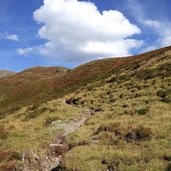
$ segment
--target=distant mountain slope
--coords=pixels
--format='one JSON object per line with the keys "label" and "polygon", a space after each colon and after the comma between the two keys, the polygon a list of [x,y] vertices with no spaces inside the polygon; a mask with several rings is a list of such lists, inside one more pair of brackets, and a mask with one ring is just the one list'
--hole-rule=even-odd
{"label": "distant mountain slope", "polygon": [[6,77],[14,75],[15,73],[16,72],[4,70],[0,70],[0,78],[4,77],[8,76]]}
{"label": "distant mountain slope", "polygon": [[49,88],[49,84],[50,80],[57,79],[65,75],[68,71],[68,69],[63,67],[35,67],[23,71],[16,74],[10,77],[0,79],[0,96],[3,100],[0,103],[1,109],[0,111],[11,111],[24,105],[28,105],[36,102],[35,101],[34,99],[38,96],[38,97],[42,96],[42,99],[47,98],[43,95],[51,88]]}
{"label": "distant mountain slope", "polygon": [[37,66],[37,67],[30,68],[25,70],[18,73],[14,76],[13,75],[12,79],[27,79],[28,81],[35,80],[45,79],[54,77],[58,76],[62,76],[67,73],[68,69],[64,67],[41,67]]}
{"label": "distant mountain slope", "polygon": [[117,71],[118,69],[126,66],[132,63],[138,62],[139,60],[146,62],[150,59],[163,53],[169,51],[171,47],[167,47],[161,49],[135,56],[131,57],[118,58],[114,58],[99,60],[87,63],[76,68],[71,70],[65,68],[59,67],[51,67],[45,68],[41,67],[37,67],[26,70],[16,74],[8,79],[0,79],[0,94],[3,99],[0,104],[0,109],[1,113],[7,113],[7,111],[13,111],[13,109],[32,104],[39,104],[55,98],[56,99],[64,95],[75,91],[88,83],[92,82],[108,75],[113,71]]}

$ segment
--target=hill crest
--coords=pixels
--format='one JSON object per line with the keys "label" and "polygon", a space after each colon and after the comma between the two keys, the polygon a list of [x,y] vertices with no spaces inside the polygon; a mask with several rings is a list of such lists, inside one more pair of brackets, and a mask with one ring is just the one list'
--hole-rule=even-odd
{"label": "hill crest", "polygon": [[12,75],[16,74],[16,72],[5,70],[0,70],[0,78],[12,76]]}

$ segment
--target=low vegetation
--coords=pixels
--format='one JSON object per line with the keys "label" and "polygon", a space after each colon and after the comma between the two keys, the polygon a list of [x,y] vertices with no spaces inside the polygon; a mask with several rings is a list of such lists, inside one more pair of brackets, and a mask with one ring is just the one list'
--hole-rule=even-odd
{"label": "low vegetation", "polygon": [[[39,72],[37,68],[33,71],[39,74],[34,77],[26,72],[13,76],[8,81],[0,80],[0,92],[4,91],[6,94],[2,93],[2,101],[0,101],[0,106],[6,105],[1,109],[0,130],[0,168],[4,171],[11,171],[13,168],[20,167],[23,152],[36,151],[39,155],[50,143],[54,142],[59,135],[63,135],[64,127],[85,115],[90,114],[85,123],[75,131],[65,137],[64,141],[68,146],[68,151],[65,151],[63,163],[60,167],[64,170],[73,171],[97,171],[101,170],[116,171],[168,171],[171,167],[171,154],[170,150],[171,130],[171,65],[171,47],[162,49],[130,58],[109,59],[92,62],[81,66],[72,70],[66,70],[61,77],[59,75],[54,78],[49,78],[49,83]],[[16,95],[20,87],[27,86],[26,82],[29,82],[30,76],[34,83],[27,89],[24,87],[24,91],[9,101],[8,97],[12,94]],[[27,94],[34,84],[39,84],[38,89],[34,89],[33,94]],[[10,110],[9,104],[16,106],[16,110]],[[12,83],[15,83],[15,90],[11,91]],[[23,83],[16,82],[16,77],[20,77],[19,81]],[[37,76],[42,77],[38,82]],[[47,75],[53,72],[51,69]],[[26,80],[23,81],[23,74]],[[27,98],[23,97],[29,95]]]}
{"label": "low vegetation", "polygon": [[[171,78],[167,67],[171,60],[163,54],[154,58],[148,59],[145,64],[144,61],[138,63],[132,64],[113,73],[102,81],[96,82],[96,84],[92,83],[87,85],[87,89],[84,91],[82,90],[69,97],[68,99],[77,99],[77,103],[72,105],[74,106],[92,109],[100,108],[100,110],[88,120],[86,124],[73,134],[67,137],[67,142],[73,146],[66,154],[66,159],[65,166],[72,170],[79,170],[83,171],[90,170],[103,170],[134,171],[132,170],[164,171],[169,170],[170,166],[169,153],[170,155],[170,127],[171,117],[169,100],[170,98],[170,94]],[[91,86],[91,91],[86,91],[90,88]],[[101,86],[96,87],[97,84]]]}

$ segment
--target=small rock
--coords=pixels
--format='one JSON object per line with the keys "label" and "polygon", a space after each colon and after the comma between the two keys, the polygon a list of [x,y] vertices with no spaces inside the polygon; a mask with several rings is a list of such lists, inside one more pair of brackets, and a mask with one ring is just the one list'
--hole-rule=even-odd
{"label": "small rock", "polygon": [[48,146],[53,147],[64,147],[64,145],[62,144],[51,144]]}

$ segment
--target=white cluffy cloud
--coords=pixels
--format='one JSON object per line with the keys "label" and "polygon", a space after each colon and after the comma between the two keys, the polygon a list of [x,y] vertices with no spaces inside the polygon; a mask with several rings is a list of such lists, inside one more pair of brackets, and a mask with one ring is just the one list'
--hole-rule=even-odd
{"label": "white cluffy cloud", "polygon": [[10,34],[7,32],[3,32],[5,33],[0,32],[0,39],[4,39],[14,41],[18,41],[19,40],[18,35],[14,34]]}
{"label": "white cluffy cloud", "polygon": [[166,46],[171,45],[171,22],[166,20],[166,18],[162,20],[154,19],[149,19],[149,15],[148,17],[146,13],[146,8],[143,8],[143,5],[139,3],[135,0],[128,0],[128,9],[129,7],[134,16],[136,16],[137,21],[146,27],[147,27],[150,29],[151,29],[153,35],[154,35],[157,37],[155,42],[153,42],[153,45],[145,49],[145,51],[147,51],[162,47],[162,46]]}
{"label": "white cluffy cloud", "polygon": [[33,50],[33,48],[27,48],[23,49],[19,48],[21,49],[17,49],[17,53],[18,55],[22,55],[26,56],[32,52]]}
{"label": "white cluffy cloud", "polygon": [[14,41],[18,41],[19,39],[18,40],[18,35],[14,34],[9,34],[7,31],[5,34],[5,39],[11,40]]}
{"label": "white cluffy cloud", "polygon": [[[103,11],[102,13],[98,11],[97,7],[93,3],[89,2],[74,0],[44,0],[44,4],[38,9],[34,13],[34,18],[37,22],[42,24],[42,26],[38,32],[39,37],[48,41],[45,44],[37,47],[37,52],[43,55],[56,57],[61,59],[65,61],[78,61],[82,62],[90,59],[90,57],[96,58],[99,57],[120,56],[131,55],[130,51],[134,48],[139,47],[142,43],[142,41],[131,39],[131,35],[132,36],[141,32],[139,28],[135,25],[129,22],[129,20],[120,12],[116,10]],[[26,49],[26,53],[30,52],[35,53],[36,47],[31,50]],[[20,52],[24,52],[24,48],[17,51]]]}
{"label": "white cluffy cloud", "polygon": [[171,22],[164,21],[154,20],[146,20],[144,23],[144,24],[152,29],[154,35],[154,32],[158,38],[157,38],[156,42],[154,42],[153,46],[151,46],[146,49],[147,51],[156,49],[157,48],[164,47],[162,46],[167,46],[171,45],[171,29],[170,31],[171,26]]}

